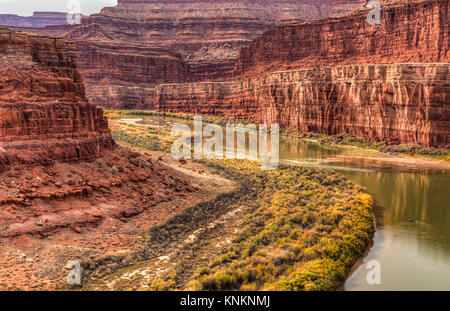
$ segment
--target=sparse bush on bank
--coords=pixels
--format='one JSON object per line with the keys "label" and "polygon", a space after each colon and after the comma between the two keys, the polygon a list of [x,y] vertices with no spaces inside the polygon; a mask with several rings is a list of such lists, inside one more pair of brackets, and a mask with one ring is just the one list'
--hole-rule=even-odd
{"label": "sparse bush on bank", "polygon": [[[193,120],[196,115],[197,114],[179,112],[177,113],[165,112],[161,112],[146,110],[106,110],[105,115],[110,119],[119,119],[128,117],[133,116],[155,116],[171,118],[185,120]],[[235,124],[239,123],[244,124],[249,124],[249,122],[242,120],[231,119],[218,116],[206,115],[202,115],[203,121],[207,123],[212,123],[224,126],[228,124]]]}
{"label": "sparse bush on bank", "polygon": [[249,205],[244,227],[236,237],[228,251],[211,260],[209,265],[199,269],[190,285],[191,289],[200,290],[333,290],[342,284],[356,259],[362,256],[372,239],[374,231],[373,220],[371,213],[373,203],[372,198],[359,186],[355,185],[347,178],[333,172],[307,167],[294,167],[282,166],[277,171],[261,172],[256,163],[239,161],[213,161],[214,165],[228,171],[236,171],[245,176],[243,182],[254,179],[253,183],[258,185],[258,201]]}
{"label": "sparse bush on bank", "polygon": [[164,128],[158,128],[144,127],[138,126],[131,124],[118,124],[114,122],[111,126],[112,136],[114,140],[123,142],[142,148],[153,151],[160,151],[169,152],[171,151],[171,147],[176,138],[171,136],[171,132]]}
{"label": "sparse bush on bank", "polygon": [[334,145],[344,145],[377,150],[381,153],[386,154],[401,154],[415,156],[414,155],[431,157],[448,161],[450,160],[450,150],[446,149],[427,148],[416,145],[394,144],[390,144],[386,142],[371,142],[363,139],[357,138],[349,134],[331,136],[318,134],[314,136],[318,141],[320,143]]}

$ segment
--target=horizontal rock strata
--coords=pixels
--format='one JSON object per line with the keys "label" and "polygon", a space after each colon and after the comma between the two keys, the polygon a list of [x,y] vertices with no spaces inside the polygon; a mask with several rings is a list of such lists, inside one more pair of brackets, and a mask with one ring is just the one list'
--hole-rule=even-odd
{"label": "horizontal rock strata", "polygon": [[102,156],[93,161],[86,161],[67,163],[56,161],[49,165],[31,165],[9,166],[0,172],[0,240],[25,235],[34,235],[40,237],[49,236],[66,229],[80,233],[86,227],[96,227],[107,221],[115,219],[123,221],[151,209],[160,203],[183,198],[195,190],[185,177],[161,163],[139,154],[120,147],[114,150],[104,150]]}
{"label": "horizontal rock strata", "polygon": [[278,123],[283,127],[306,132],[315,132],[334,135],[348,133],[371,140],[418,144],[426,146],[445,147],[449,145],[450,94],[448,73],[450,60],[448,23],[449,5],[447,0],[420,0],[412,1],[382,2],[380,24],[371,24],[366,21],[370,10],[362,10],[345,16],[305,22],[284,26],[268,31],[247,46],[242,48],[235,70],[235,82],[174,85],[163,85],[157,89],[156,107],[161,110],[214,114],[262,123]]}
{"label": "horizontal rock strata", "polygon": [[76,41],[75,44],[78,51],[78,59],[79,69],[85,82],[89,101],[101,106],[113,108],[146,108],[153,106],[155,85],[169,81],[179,83],[197,81],[192,75],[188,66],[183,60],[180,54],[152,45],[126,43],[115,41],[102,41],[89,40],[85,41]]}
{"label": "horizontal rock strata", "polygon": [[173,112],[185,112],[214,115],[247,120],[252,122],[269,124],[278,123],[282,127],[301,131],[328,134],[339,134],[350,133],[358,137],[376,141],[384,141],[446,147],[450,144],[449,63],[432,64],[353,65],[278,72],[232,82],[177,84],[158,85],[155,105],[158,110]]}
{"label": "horizontal rock strata", "polygon": [[253,76],[260,73],[280,70],[356,64],[382,64],[424,62],[450,62],[449,43],[449,0],[414,0],[412,1],[395,1],[389,4],[381,4],[381,24],[371,24],[366,21],[370,10],[364,10],[341,17],[305,22],[294,25],[284,26],[268,31],[248,45],[242,49],[235,68],[235,76]]}
{"label": "horizontal rock strata", "polygon": [[103,111],[86,101],[84,86],[81,76],[76,69],[74,45],[61,39],[30,35],[23,33],[15,32],[5,28],[0,28],[0,145],[2,152],[0,156],[0,163],[29,162],[37,161],[42,162],[56,160],[70,161],[92,159],[101,154],[102,149],[109,149],[114,146],[106,119],[103,115]]}

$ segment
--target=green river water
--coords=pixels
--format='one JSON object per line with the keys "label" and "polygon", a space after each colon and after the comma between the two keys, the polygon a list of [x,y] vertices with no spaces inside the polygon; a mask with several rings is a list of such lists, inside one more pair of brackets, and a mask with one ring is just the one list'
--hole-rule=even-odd
{"label": "green river water", "polygon": [[[349,177],[356,183],[366,187],[375,200],[375,208],[376,232],[373,246],[363,261],[347,280],[344,290],[450,290],[450,172],[410,170],[389,165],[373,165],[368,161],[354,161],[342,163],[320,162],[350,151],[339,148],[329,148],[314,143],[283,141],[280,144],[281,160],[305,162],[316,162],[318,166],[329,167]],[[376,259],[380,264],[381,272],[381,284],[370,285],[367,281],[368,268],[365,263]]]}

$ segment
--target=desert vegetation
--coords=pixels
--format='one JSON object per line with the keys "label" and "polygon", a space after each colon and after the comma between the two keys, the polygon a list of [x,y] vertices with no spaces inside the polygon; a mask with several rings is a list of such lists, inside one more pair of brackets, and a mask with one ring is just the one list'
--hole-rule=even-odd
{"label": "desert vegetation", "polygon": [[[208,238],[215,229],[208,229],[196,243],[183,246],[177,256],[177,265],[168,267],[166,272],[148,280],[121,280],[121,289],[130,287],[148,290],[175,290],[179,289],[212,290],[335,290],[343,283],[356,260],[361,257],[371,243],[374,231],[372,212],[373,199],[364,189],[338,173],[311,167],[281,166],[275,171],[262,171],[256,162],[237,160],[214,160],[201,162],[213,172],[235,182],[238,186],[234,191],[219,196],[212,200],[189,207],[160,226],[150,229],[139,244],[139,265],[121,267],[109,277],[115,278],[146,265],[153,259],[183,240],[199,227],[238,207],[243,213],[239,223],[231,223],[233,233],[228,238],[230,242],[222,247],[219,252],[210,252],[206,259],[202,250],[210,247]],[[148,150],[167,151],[170,133],[163,127],[154,128],[113,122],[113,133],[116,139]],[[108,112],[109,117],[120,118],[129,117],[128,112]],[[98,284],[108,284],[108,275],[103,275],[93,283]],[[130,112],[135,116],[140,114]],[[122,257],[117,260],[123,262]]]}
{"label": "desert vegetation", "polygon": [[267,172],[260,171],[256,164],[251,162],[217,161],[210,164],[220,170],[232,171],[244,175],[244,182],[258,185],[258,201],[248,206],[243,228],[234,239],[231,247],[199,269],[190,285],[190,289],[201,290],[332,290],[342,283],[355,260],[361,256],[371,241],[374,230],[371,212],[373,203],[371,197],[363,189],[337,173],[313,168],[283,166],[278,170]]}

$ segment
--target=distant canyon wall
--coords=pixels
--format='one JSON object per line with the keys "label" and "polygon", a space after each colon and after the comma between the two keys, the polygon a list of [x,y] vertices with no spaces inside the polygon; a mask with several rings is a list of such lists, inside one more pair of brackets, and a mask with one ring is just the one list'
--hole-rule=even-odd
{"label": "distant canyon wall", "polygon": [[180,54],[157,46],[129,43],[125,44],[121,42],[88,40],[75,42],[78,53],[79,70],[83,77],[86,84],[86,91],[89,101],[101,106],[111,108],[134,109],[152,107],[154,100],[154,87],[158,84],[168,81],[179,83],[197,81],[192,75],[188,66],[183,60]]}
{"label": "distant canyon wall", "polygon": [[341,134],[348,133],[373,141],[388,141],[394,143],[411,143],[425,146],[446,147],[450,144],[450,99],[449,72],[450,64],[393,64],[391,65],[355,65],[308,69],[272,73],[258,77],[232,82],[177,84],[159,85],[156,90],[156,108],[162,111],[207,114],[246,120],[257,123],[272,124],[276,123],[285,128],[308,132],[327,134]]}
{"label": "distant canyon wall", "polygon": [[[93,103],[110,108],[153,108],[154,85],[161,83],[172,83],[202,81],[224,81],[233,77],[234,67],[241,47],[248,45],[265,31],[283,24],[340,15],[362,7],[365,0],[269,0],[253,1],[231,0],[157,0],[120,0],[117,6],[104,8],[100,13],[84,18],[81,25],[72,26],[66,25],[37,28],[28,28],[23,30],[51,36],[60,36],[76,42],[80,72],[85,80],[88,99]],[[150,66],[145,79],[139,66]],[[177,59],[168,61],[163,59],[178,54]],[[123,71],[120,80],[116,78],[119,70]],[[154,54],[149,56],[147,50],[154,48]],[[97,79],[93,77],[101,75],[102,79]],[[152,60],[157,65],[151,65]],[[160,55],[156,55],[159,48]],[[114,62],[116,68],[111,67]]]}
{"label": "distant canyon wall", "polygon": [[[21,27],[40,28],[49,26],[62,25],[69,24],[68,19],[67,13],[57,12],[34,12],[32,16],[22,16],[11,14],[0,14],[0,25],[12,27]],[[81,19],[86,18],[86,16],[80,16]]]}
{"label": "distant canyon wall", "polygon": [[[240,49],[267,30],[282,24],[337,15],[362,7],[362,0],[298,0],[280,0],[248,1],[224,0],[150,1],[122,0],[117,6],[103,9],[100,13],[83,20],[81,25],[63,34],[65,38],[76,41],[80,53],[79,57],[80,71],[86,81],[88,98],[95,103],[108,108],[153,108],[154,88],[159,83],[178,83],[200,81],[224,81],[232,77]],[[153,55],[158,64],[153,72],[148,72],[144,86],[139,71],[136,77],[132,72],[137,68],[133,56],[142,52],[134,50],[126,51],[123,47],[136,44],[160,47],[160,56]],[[106,83],[91,78],[93,68],[102,68],[109,59],[119,65],[123,73],[120,83]],[[89,45],[93,41],[101,41],[109,46],[109,57],[93,59],[88,55],[96,48]],[[157,62],[168,63],[163,59],[174,53],[179,55],[177,60],[172,60],[169,67]],[[113,81],[114,77],[110,74],[107,80]]]}

